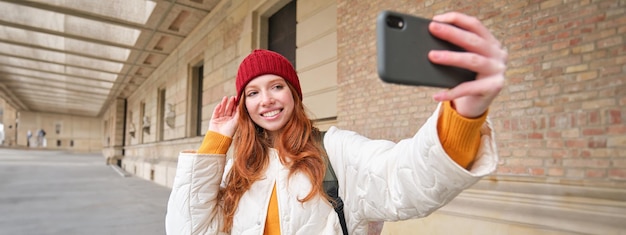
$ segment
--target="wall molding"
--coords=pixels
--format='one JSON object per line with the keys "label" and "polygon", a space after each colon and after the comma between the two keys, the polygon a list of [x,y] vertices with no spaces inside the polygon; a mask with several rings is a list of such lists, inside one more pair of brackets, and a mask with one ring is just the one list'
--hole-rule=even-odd
{"label": "wall molding", "polygon": [[498,223],[521,225],[543,231],[549,230],[575,234],[626,234],[626,190],[622,189],[564,185],[528,182],[482,180],[473,187],[464,191],[460,195],[447,205],[441,208],[437,213],[467,218],[478,221],[486,221]]}

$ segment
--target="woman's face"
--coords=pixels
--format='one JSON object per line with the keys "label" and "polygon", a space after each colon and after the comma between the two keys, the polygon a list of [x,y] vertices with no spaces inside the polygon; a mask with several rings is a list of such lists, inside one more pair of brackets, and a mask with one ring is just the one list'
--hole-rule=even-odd
{"label": "woman's face", "polygon": [[257,77],[250,81],[246,86],[244,90],[245,104],[249,114],[254,123],[267,130],[271,134],[283,128],[291,117],[294,109],[294,101],[293,96],[286,82],[282,77],[276,75],[268,74]]}

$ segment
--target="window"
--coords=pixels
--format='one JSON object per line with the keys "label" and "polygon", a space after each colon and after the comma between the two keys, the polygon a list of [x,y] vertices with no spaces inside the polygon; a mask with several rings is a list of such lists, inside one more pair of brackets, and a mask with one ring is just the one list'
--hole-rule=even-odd
{"label": "window", "polygon": [[150,126],[149,125],[148,119],[147,121],[147,116],[145,116],[145,111],[146,105],[143,101],[142,103],[141,101],[139,110],[140,124],[139,129],[140,127],[139,143],[142,144],[144,140],[143,141],[144,133],[147,131],[145,130],[149,131]]}
{"label": "window", "polygon": [[[111,146],[110,145],[110,136],[109,138],[110,132],[108,126],[108,120],[105,120],[104,123],[104,130],[106,138],[106,140],[105,147]],[[70,146],[72,145],[70,141]]]}
{"label": "window", "polygon": [[127,138],[127,142],[126,145],[131,145],[132,142],[131,139],[136,137],[136,130],[137,126],[134,123],[133,117],[133,113],[132,111],[128,111],[127,124],[128,122],[127,130],[128,128],[128,134],[130,137],[131,138]]}
{"label": "window", "polygon": [[292,64],[295,68],[296,62],[296,5],[297,7],[296,1],[292,1],[268,18],[268,49],[279,53],[286,57]]}
{"label": "window", "polygon": [[204,81],[203,72],[203,65],[201,65],[197,67],[197,78],[198,82],[197,91],[197,109],[196,113],[197,117],[196,128],[196,136],[201,136],[202,134],[202,118],[203,96],[203,79]]}
{"label": "window", "polygon": [[164,140],[164,136],[165,108],[165,104],[166,90],[164,89],[160,89],[158,90],[157,99],[157,139],[158,141],[162,141]]}
{"label": "window", "polygon": [[188,100],[190,100],[188,108],[189,112],[187,119],[189,126],[187,130],[187,136],[191,137],[198,136],[202,136],[202,112],[203,102],[202,104],[203,96],[203,72],[203,61],[201,61],[190,67],[190,72],[189,93]]}

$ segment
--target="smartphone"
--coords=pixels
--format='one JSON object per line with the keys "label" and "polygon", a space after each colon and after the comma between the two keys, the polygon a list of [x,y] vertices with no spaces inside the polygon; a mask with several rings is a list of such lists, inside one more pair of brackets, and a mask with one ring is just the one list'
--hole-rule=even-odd
{"label": "smartphone", "polygon": [[466,69],[450,66],[440,65],[432,63],[428,58],[429,51],[436,50],[465,51],[462,48],[443,40],[437,38],[430,34],[428,27],[431,20],[410,15],[391,11],[381,11],[377,18],[377,66],[378,74],[383,82],[406,85],[450,88],[454,87],[463,82],[474,80],[476,76],[475,72]]}

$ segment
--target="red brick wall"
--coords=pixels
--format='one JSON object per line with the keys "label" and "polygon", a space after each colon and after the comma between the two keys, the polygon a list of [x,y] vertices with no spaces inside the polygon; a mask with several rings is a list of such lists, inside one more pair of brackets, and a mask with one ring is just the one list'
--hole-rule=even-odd
{"label": "red brick wall", "polygon": [[375,17],[380,10],[387,9],[429,17],[436,13],[454,10],[473,15],[482,20],[509,51],[509,56],[506,86],[492,106],[491,113],[501,160],[495,177],[569,184],[615,187],[626,187],[626,99],[626,2],[606,0],[602,1],[430,1],[356,1],[338,0],[338,82],[339,86],[338,123],[340,127],[357,131],[369,137],[397,140],[412,136],[436,107],[430,96],[439,89],[420,87],[409,87],[385,84],[380,81],[376,74]]}

